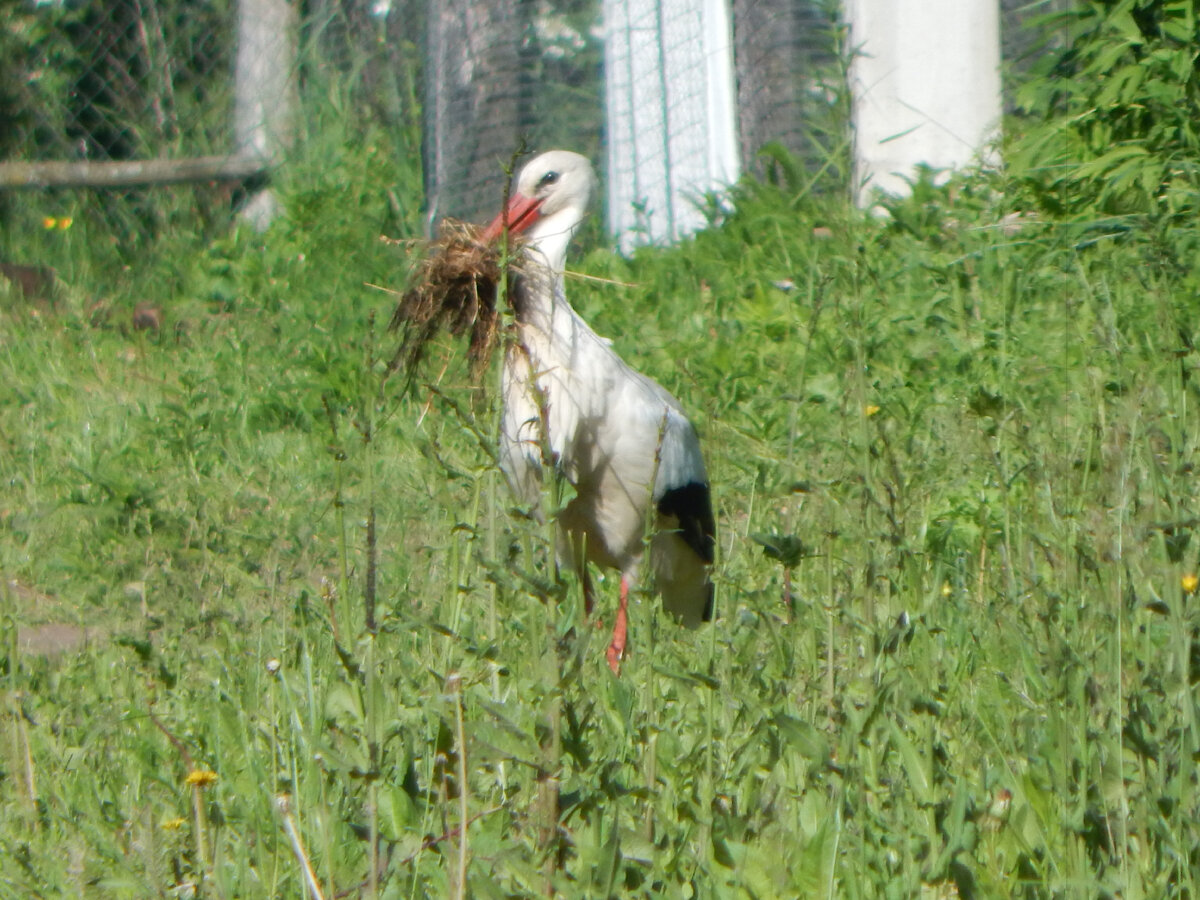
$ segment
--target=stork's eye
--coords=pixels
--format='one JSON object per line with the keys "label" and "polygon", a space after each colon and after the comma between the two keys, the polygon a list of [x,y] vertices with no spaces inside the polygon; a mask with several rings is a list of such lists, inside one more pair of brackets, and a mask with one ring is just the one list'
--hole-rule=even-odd
{"label": "stork's eye", "polygon": [[556,183],[560,176],[558,172],[554,171],[549,171],[543,175],[538,184],[540,188],[552,185]]}

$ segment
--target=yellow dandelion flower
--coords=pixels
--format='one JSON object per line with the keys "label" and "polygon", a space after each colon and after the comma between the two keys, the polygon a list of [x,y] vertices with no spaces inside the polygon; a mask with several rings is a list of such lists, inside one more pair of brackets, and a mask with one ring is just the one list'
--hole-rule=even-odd
{"label": "yellow dandelion flower", "polygon": [[171,831],[178,830],[186,824],[186,820],[181,817],[175,817],[161,822],[161,827],[165,830]]}
{"label": "yellow dandelion flower", "polygon": [[949,597],[952,593],[952,587],[949,581],[945,581],[941,588],[941,593],[943,597]]}
{"label": "yellow dandelion flower", "polygon": [[205,788],[210,786],[217,781],[218,777],[217,773],[211,770],[198,769],[190,771],[185,779],[185,784],[189,786],[196,786],[201,788]]}
{"label": "yellow dandelion flower", "polygon": [[67,230],[73,225],[73,218],[65,216],[59,218],[57,222],[57,228],[60,230]]}
{"label": "yellow dandelion flower", "polygon": [[51,230],[57,227],[58,220],[54,217],[44,217],[42,221],[43,228],[47,230]]}
{"label": "yellow dandelion flower", "polygon": [[1195,574],[1188,574],[1181,577],[1181,586],[1184,592],[1188,594],[1192,594],[1196,592],[1197,588],[1200,587],[1200,578]]}
{"label": "yellow dandelion flower", "polygon": [[864,408],[864,412],[867,417],[873,416],[880,412],[881,408],[880,406],[871,404],[873,405],[866,405]]}

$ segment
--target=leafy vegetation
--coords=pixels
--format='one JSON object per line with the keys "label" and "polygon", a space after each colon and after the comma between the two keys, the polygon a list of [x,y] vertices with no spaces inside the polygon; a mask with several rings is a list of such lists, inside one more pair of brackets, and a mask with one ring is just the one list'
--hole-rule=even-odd
{"label": "leafy vegetation", "polygon": [[[401,135],[314,122],[307,152],[280,187],[289,215],[264,236],[181,229],[132,267],[108,250],[103,224],[57,206],[15,208],[0,251],[55,266],[63,280],[53,306],[0,293],[0,683],[0,894],[26,896],[301,896],[310,887],[325,896],[850,897],[1193,897],[1198,892],[1197,547],[1195,275],[1165,255],[1197,234],[1189,222],[1168,246],[1150,215],[1112,223],[1099,190],[1066,221],[1017,215],[1030,187],[998,176],[920,182],[879,221],[811,191],[802,167],[777,166],[778,184],[742,183],[721,222],[681,246],[622,257],[597,247],[579,257],[569,291],[576,306],[626,357],[680,395],[702,431],[719,509],[718,619],[695,633],[675,628],[646,597],[632,606],[631,657],[615,680],[574,581],[554,568],[549,529],[513,503],[494,464],[494,376],[472,383],[459,347],[446,344],[411,394],[380,376],[396,339],[382,330],[403,277],[416,248],[418,176]],[[135,329],[132,312],[146,302],[160,309],[157,327]],[[552,513],[565,499],[552,478],[542,507]]]}
{"label": "leafy vegetation", "polygon": [[1197,14],[1192,0],[1093,0],[1044,17],[1040,24],[1044,34],[1066,46],[1061,52],[1044,54],[1036,71],[1018,93],[1018,102],[1037,124],[1009,157],[1015,170],[1032,186],[1040,203],[1057,214],[1148,216],[1171,228],[1195,217],[1200,139],[1196,124],[1200,103],[1200,69],[1197,65]]}

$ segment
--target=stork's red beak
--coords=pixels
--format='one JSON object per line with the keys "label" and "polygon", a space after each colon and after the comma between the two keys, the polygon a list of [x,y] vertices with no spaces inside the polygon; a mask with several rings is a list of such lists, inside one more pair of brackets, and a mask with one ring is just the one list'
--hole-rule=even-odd
{"label": "stork's red beak", "polygon": [[507,208],[492,221],[482,233],[482,241],[486,244],[496,240],[504,231],[506,224],[509,233],[518,234],[528,229],[540,218],[541,200],[524,196],[520,194],[514,194],[510,199]]}

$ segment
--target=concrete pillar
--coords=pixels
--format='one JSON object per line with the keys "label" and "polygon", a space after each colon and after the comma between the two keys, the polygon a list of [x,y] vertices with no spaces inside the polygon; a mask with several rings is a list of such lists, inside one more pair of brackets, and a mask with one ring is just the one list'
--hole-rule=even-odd
{"label": "concrete pillar", "polygon": [[860,206],[868,204],[875,189],[898,195],[908,194],[908,182],[919,163],[943,170],[997,162],[994,144],[999,135],[1002,106],[1000,70],[1000,0],[846,0],[852,58],[850,67],[855,148],[855,197]]}

